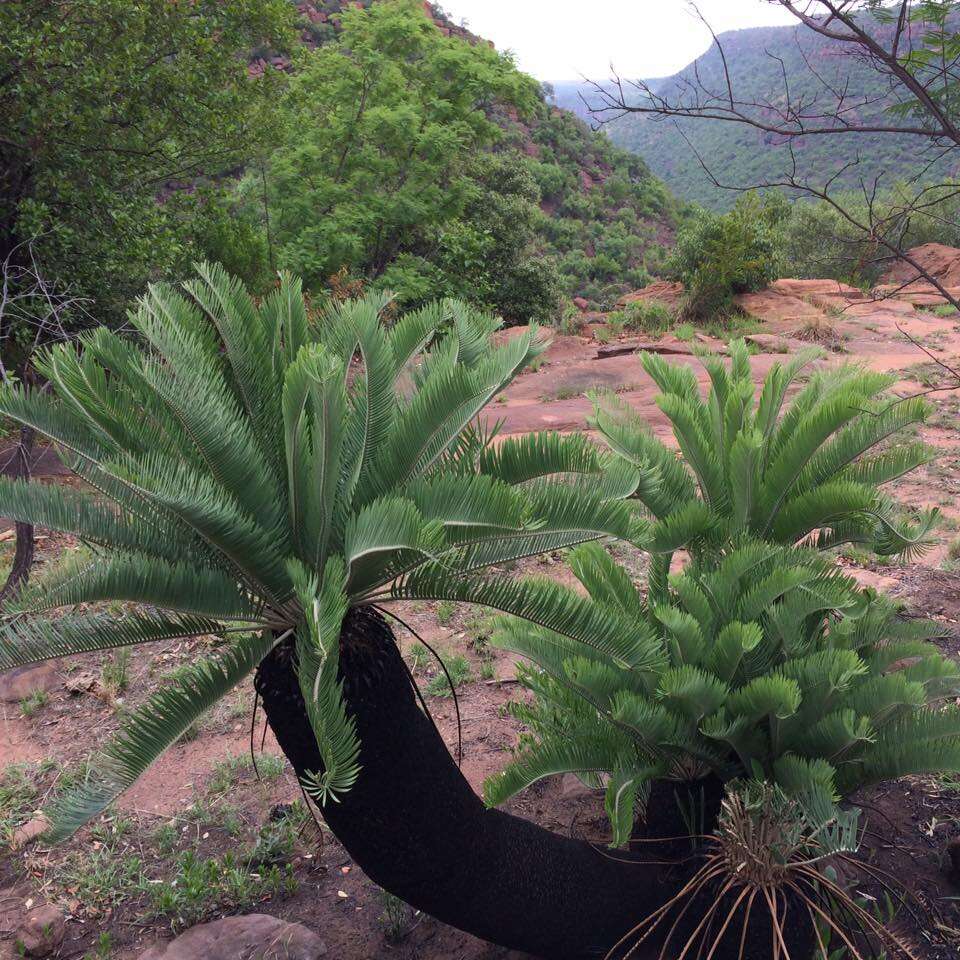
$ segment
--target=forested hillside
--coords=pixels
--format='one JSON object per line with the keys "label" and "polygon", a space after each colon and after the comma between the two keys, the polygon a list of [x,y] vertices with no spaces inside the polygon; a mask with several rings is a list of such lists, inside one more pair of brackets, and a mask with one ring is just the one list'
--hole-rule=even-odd
{"label": "forested hillside", "polygon": [[[369,1],[362,4],[298,3],[300,39],[310,52],[289,58],[255,50],[250,69],[255,73],[277,68],[292,75],[285,107],[297,118],[289,151],[282,144],[265,166],[275,185],[280,259],[318,284],[344,266],[348,273],[393,286],[410,299],[446,293],[480,298],[512,319],[546,315],[564,297],[585,298],[590,305],[607,306],[624,290],[645,282],[672,234],[673,204],[669,193],[638,156],[617,148],[571,114],[548,104],[537,85],[485,42],[452,23],[439,7],[423,4],[423,22],[433,21],[432,36],[414,36],[419,3],[406,4],[406,40],[397,43],[398,13],[381,12]],[[320,139],[329,142],[333,163],[348,180],[351,159],[371,177],[370,189],[399,176],[403,211],[387,210],[382,195],[370,208],[359,203],[365,190],[355,180],[351,197],[339,196],[333,185],[293,204],[287,199],[315,174],[300,142],[311,127],[318,135],[313,160],[326,155]],[[392,169],[383,168],[381,143],[376,163],[361,154],[379,140],[385,118],[401,136],[414,115],[435,125],[434,134],[449,155],[455,140],[461,149],[454,168],[437,162],[424,142]],[[454,74],[482,93],[451,107],[458,94],[449,84],[451,64],[458,64]],[[366,84],[366,75],[397,76],[402,72],[405,95]],[[371,239],[358,224],[372,216],[379,232],[395,215],[404,221],[391,235]],[[344,55],[355,63],[358,44],[367,50],[365,65],[350,81]],[[304,220],[309,206],[325,211],[326,230]],[[364,111],[376,120],[353,140],[350,134],[364,127]],[[481,131],[475,112],[484,114],[493,125]],[[332,126],[312,121],[317,117],[340,117]]]}
{"label": "forested hillside", "polygon": [[[836,106],[836,90],[844,90],[846,103],[873,99],[871,106],[846,115],[850,122],[882,117],[890,107],[882,77],[862,60],[850,55],[850,47],[821,37],[799,25],[736,30],[719,36],[737,98],[744,102],[786,99],[785,77],[789,78],[789,95],[794,101],[808,103],[810,115]],[[698,153],[726,183],[749,186],[776,179],[785,171],[790,154],[776,136],[743,124],[698,119],[668,120],[632,113],[603,127],[615,144],[638,153],[681,199],[720,209],[731,206],[737,196],[712,184],[698,159]],[[885,186],[917,173],[915,145],[910,139],[879,133],[846,138],[811,137],[794,142],[797,158],[805,171],[822,173],[824,180],[859,157],[859,162],[837,180],[835,188],[855,188],[862,179],[868,182],[881,173]],[[715,45],[677,75],[647,82],[656,94],[675,100],[685,82],[697,76],[706,89],[724,91],[724,61]],[[600,99],[582,84],[559,84],[555,87],[557,104],[589,117],[580,94],[593,105]],[[931,178],[960,172],[940,163],[926,172]],[[620,65],[625,77],[636,76],[635,65]],[[887,26],[873,27],[881,38]]]}

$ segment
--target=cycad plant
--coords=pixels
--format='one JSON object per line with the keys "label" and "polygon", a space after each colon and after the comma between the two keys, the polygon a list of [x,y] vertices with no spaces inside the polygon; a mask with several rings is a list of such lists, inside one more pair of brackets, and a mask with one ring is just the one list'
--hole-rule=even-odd
{"label": "cycad plant", "polygon": [[813,551],[749,541],[729,550],[717,564],[694,564],[671,578],[667,602],[647,602],[601,545],[585,544],[572,551],[573,570],[596,604],[622,625],[601,644],[592,636],[573,638],[512,620],[502,621],[495,642],[529,658],[537,667],[521,669],[521,680],[537,697],[512,708],[532,731],[514,762],[486,783],[487,801],[498,804],[542,777],[570,771],[605,789],[614,845],[627,843],[653,781],[697,781],[712,774],[724,780],[756,778],[776,784],[791,796],[833,803],[865,785],[914,773],[960,769],[960,708],[951,702],[960,688],[960,667],[928,641],[944,632],[933,622],[898,619],[892,603],[864,590]]}
{"label": "cycad plant", "polygon": [[915,525],[899,523],[894,504],[879,488],[931,459],[931,450],[921,442],[905,440],[904,430],[925,420],[932,407],[922,398],[897,398],[888,391],[897,378],[851,366],[810,370],[822,352],[814,347],[772,367],[758,393],[754,387],[748,350],[742,339],[729,344],[730,363],[715,355],[700,355],[711,382],[706,398],[701,397],[696,375],[689,364],[671,364],[655,353],[643,353],[642,365],[661,390],[656,403],[669,420],[682,457],[655,437],[635,412],[613,396],[596,397],[594,424],[609,445],[638,471],[636,494],[652,523],[639,543],[653,554],[652,591],[663,594],[672,555],[680,547],[695,553],[719,549],[741,535],[784,545],[806,541],[822,549],[855,542],[880,555],[917,554],[925,548],[938,511],[926,511]]}
{"label": "cycad plant", "polygon": [[[50,810],[53,837],[66,836],[105,808],[206,711],[267,657],[286,650],[320,761],[298,772],[307,792],[322,806],[342,798],[356,783],[363,761],[355,722],[342,697],[341,634],[362,637],[371,611],[401,576],[430,596],[438,579],[449,581],[495,564],[602,536],[628,534],[622,470],[603,473],[602,457],[581,440],[542,436],[490,446],[490,435],[473,423],[485,404],[543,349],[533,328],[495,346],[490,340],[498,322],[452,300],[403,315],[389,328],[381,318],[389,299],[378,295],[336,304],[310,317],[298,281],[286,276],[259,305],[222,268],[203,264],[183,287],[151,287],[130,317],[136,336],[122,337],[104,328],[48,352],[38,364],[51,390],[6,389],[0,396],[0,412],[52,439],[83,484],[79,488],[0,481],[0,515],[70,532],[92,549],[35,580],[4,612],[0,640],[0,669],[65,655],[182,637],[215,636],[219,649],[175,683],[160,690],[128,718],[83,785],[61,797]],[[527,591],[519,604],[541,609],[550,596]],[[122,616],[103,611],[105,601],[125,604]],[[579,488],[572,477],[592,477],[592,493]]]}

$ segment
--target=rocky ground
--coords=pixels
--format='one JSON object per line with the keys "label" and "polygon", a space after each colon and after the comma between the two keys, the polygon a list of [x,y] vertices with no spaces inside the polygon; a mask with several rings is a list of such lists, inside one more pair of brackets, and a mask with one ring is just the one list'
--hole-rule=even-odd
{"label": "rocky ground", "polygon": [[[310,928],[326,948],[301,931],[283,933],[265,916],[241,929],[194,936],[148,958],[217,960],[220,941],[236,956],[252,936],[298,944],[303,957],[489,960],[510,955],[460,934],[387,898],[363,875],[333,838],[306,814],[296,783],[254,711],[249,686],[225,701],[121,799],[114,814],[61,849],[47,849],[28,842],[32,814],[53,790],[81,773],[84,759],[155,682],[199,655],[203,644],[167,644],[121,656],[91,656],[0,678],[0,956],[17,957],[16,936],[38,956],[50,948],[65,958],[132,960],[196,923],[231,914],[265,914]],[[827,347],[826,365],[856,362],[896,374],[902,394],[929,391],[938,412],[918,434],[941,452],[936,461],[892,489],[907,515],[935,505],[943,511],[942,543],[919,562],[879,564],[855,550],[837,557],[859,579],[900,599],[909,610],[953,624],[960,622],[960,502],[960,395],[942,364],[960,367],[960,319],[931,289],[900,274],[890,277],[882,299],[830,281],[781,280],[764,292],[740,297],[734,327],[752,345],[754,373],[759,381],[776,361],[815,340]],[[878,884],[858,884],[863,901],[909,936],[922,960],[956,957],[960,948],[960,887],[949,871],[948,842],[960,834],[960,780],[916,777],[885,786],[860,799],[869,817],[863,857],[904,884],[917,900],[890,909]],[[669,435],[636,352],[653,349],[692,365],[705,385],[707,377],[694,354],[701,346],[722,349],[727,330],[680,327],[654,341],[624,331],[604,315],[587,315],[577,335],[558,335],[537,368],[519,378],[491,410],[506,434],[542,429],[585,430],[592,388],[612,389],[644,415],[658,435]],[[512,663],[487,645],[488,622],[482,611],[443,604],[419,604],[398,611],[445,659],[458,685],[465,773],[475,787],[501,766],[520,731],[501,709],[517,692]],[[511,809],[565,833],[600,838],[605,830],[601,802],[572,779],[540,785],[515,801]],[[457,742],[454,704],[433,661],[412,636],[402,636],[403,647],[449,744]],[[922,253],[950,286],[960,285],[960,251],[927,247]],[[71,539],[43,532],[41,563],[78,546]],[[49,482],[66,482],[51,452],[41,452],[36,471]],[[12,529],[0,519],[0,576],[12,553]],[[561,557],[545,557],[534,565],[537,571],[564,577]],[[675,299],[677,288],[660,284],[631,297]],[[644,559],[622,549],[621,556],[641,576]]]}

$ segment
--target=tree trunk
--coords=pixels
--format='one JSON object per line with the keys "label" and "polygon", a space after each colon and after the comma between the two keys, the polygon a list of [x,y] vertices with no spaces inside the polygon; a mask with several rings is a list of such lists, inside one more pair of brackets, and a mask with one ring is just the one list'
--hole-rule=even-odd
{"label": "tree trunk", "polygon": [[[348,613],[341,635],[341,673],[347,705],[355,719],[361,744],[361,773],[350,793],[322,809],[327,824],[355,861],[375,883],[432,917],[493,943],[553,960],[585,960],[605,957],[621,937],[677,891],[677,874],[632,855],[554,834],[526,820],[484,806],[453,761],[444,742],[418,705],[389,625],[376,611],[361,607]],[[295,675],[293,645],[279,645],[261,664],[255,679],[271,728],[298,774],[323,769]],[[745,958],[769,960],[770,927],[757,951],[748,944]],[[716,960],[729,955],[725,950],[715,953]],[[691,909],[690,914],[702,918],[702,910]]]}
{"label": "tree trunk", "polygon": [[[13,596],[28,579],[35,555],[34,525],[27,523],[15,522],[16,544],[15,553],[11,570],[0,592],[0,608],[5,600]],[[30,479],[31,469],[31,459],[35,438],[35,431],[28,427],[23,427],[20,432],[20,439],[14,454],[14,464],[9,476],[25,481]]]}

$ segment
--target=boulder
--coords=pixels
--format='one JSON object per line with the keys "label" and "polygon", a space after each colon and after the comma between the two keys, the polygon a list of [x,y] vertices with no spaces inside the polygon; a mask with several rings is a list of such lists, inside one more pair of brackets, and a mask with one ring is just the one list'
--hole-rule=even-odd
{"label": "boulder", "polygon": [[768,324],[779,324],[788,327],[812,323],[826,322],[827,318],[823,312],[803,299],[769,288],[758,292],[737,295],[734,299],[735,304],[746,314]]}
{"label": "boulder", "polygon": [[588,311],[590,306],[589,301],[582,297],[575,297],[572,301],[573,305],[582,312]]}
{"label": "boulder", "polygon": [[64,941],[66,932],[66,924],[63,912],[55,906],[45,905],[33,909],[27,914],[14,934],[14,945],[15,955],[32,958],[47,958],[58,952]]}
{"label": "boulder", "polygon": [[60,675],[54,662],[46,662],[19,667],[0,673],[0,702],[11,703],[18,703],[37,691],[48,693],[52,692],[60,686]]}
{"label": "boulder", "polygon": [[775,292],[803,299],[814,296],[841,297],[852,299],[858,299],[863,296],[862,292],[856,287],[829,279],[801,279],[785,278],[774,281],[769,289]]}
{"label": "boulder", "polygon": [[50,823],[46,816],[40,814],[18,827],[13,833],[10,844],[12,850],[21,849],[40,837],[49,827]]}
{"label": "boulder", "polygon": [[643,288],[621,296],[616,303],[618,310],[634,302],[644,300],[657,300],[674,307],[678,306],[684,294],[683,283],[662,280],[654,282]]}
{"label": "boulder", "polygon": [[681,341],[674,337],[668,336],[656,341],[640,340],[626,340],[603,345],[598,348],[596,356],[598,360],[638,352],[648,352],[666,355],[692,355],[692,343],[685,341]]}
{"label": "boulder", "polygon": [[[910,249],[906,253],[928,273],[947,287],[960,286],[960,249],[936,243],[928,243]],[[915,268],[908,262],[897,260],[881,278],[881,284],[901,284],[914,282],[920,276]]]}
{"label": "boulder", "polygon": [[252,914],[245,916],[230,917],[193,927],[168,944],[154,946],[141,955],[140,960],[242,960],[317,960],[327,955],[327,948],[319,936],[301,924],[289,923],[268,915]]}

